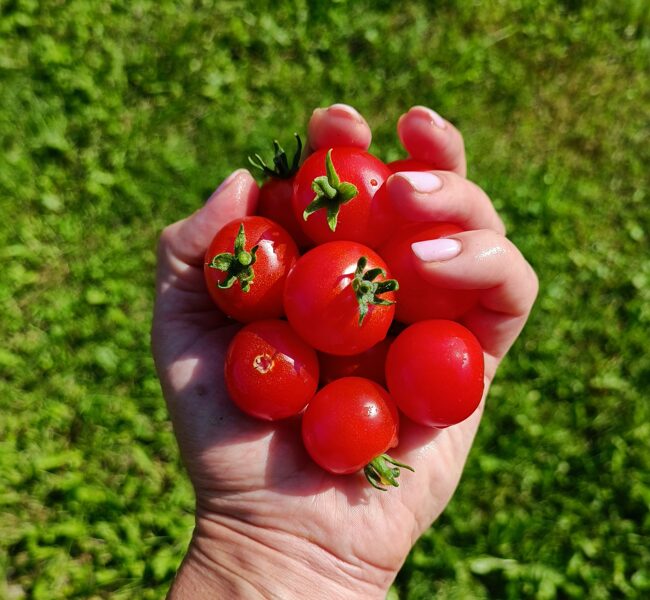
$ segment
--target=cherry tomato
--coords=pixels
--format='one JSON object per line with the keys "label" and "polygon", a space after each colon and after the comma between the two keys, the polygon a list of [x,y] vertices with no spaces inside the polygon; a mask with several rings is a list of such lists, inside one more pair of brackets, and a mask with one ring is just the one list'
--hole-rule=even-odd
{"label": "cherry tomato", "polygon": [[401,159],[391,162],[386,165],[392,173],[408,171],[426,171],[433,170],[433,166],[412,158],[404,158],[406,159]]}
{"label": "cherry tomato", "polygon": [[270,219],[284,227],[301,249],[312,245],[310,240],[304,233],[295,215],[292,204],[294,179],[297,171],[302,148],[300,137],[296,133],[297,148],[290,166],[286,153],[277,141],[273,141],[274,149],[273,168],[269,168],[261,156],[257,154],[253,157],[249,157],[249,161],[264,173],[268,178],[261,187],[257,205],[257,214]]}
{"label": "cherry tomato", "polygon": [[269,219],[257,216],[251,216],[228,223],[216,234],[205,254],[204,274],[208,290],[213,300],[225,314],[241,322],[280,317],[283,313],[283,288],[287,274],[298,258],[298,250],[294,241],[284,229]]}
{"label": "cherry tomato", "polygon": [[293,179],[270,178],[261,187],[258,201],[257,214],[269,218],[284,227],[294,240],[299,248],[311,248],[313,244],[303,231],[296,217],[292,207],[293,187]]}
{"label": "cherry tomato", "polygon": [[316,392],[319,374],[319,365],[315,351],[298,336],[284,320],[264,320],[251,323],[242,328],[231,341],[227,352],[224,371],[227,390],[234,403],[244,412],[259,419],[274,420],[285,418],[300,413]]}
{"label": "cherry tomato", "polygon": [[296,217],[307,236],[316,244],[337,240],[351,240],[374,248],[389,237],[394,227],[395,213],[383,183],[391,173],[386,165],[377,158],[357,148],[345,147],[336,147],[329,150],[319,150],[310,155],[302,165],[295,178],[293,204]]}
{"label": "cherry tomato", "polygon": [[386,377],[389,390],[398,407],[412,420],[422,425],[441,428],[461,422],[472,414],[478,406],[482,397],[484,385],[484,356],[479,342],[470,331],[458,323],[447,320],[428,320],[411,325],[396,338],[389,350],[386,363]]}
{"label": "cherry tomato", "polygon": [[328,354],[347,355],[358,354],[372,347],[385,337],[390,326],[395,311],[393,290],[398,286],[394,280],[389,280],[384,261],[371,249],[361,244],[347,241],[338,241],[324,244],[316,247],[300,257],[287,277],[284,295],[284,304],[287,318],[296,332],[313,347]]}
{"label": "cherry tomato", "polygon": [[317,464],[330,473],[339,474],[349,474],[364,469],[367,479],[376,487],[382,485],[397,485],[396,478],[400,470],[388,465],[404,466],[383,453],[398,444],[399,417],[394,403],[386,390],[375,383],[359,377],[346,377],[335,381],[322,388],[309,403],[302,420],[302,438],[308,453]]}
{"label": "cherry tomato", "polygon": [[349,356],[340,356],[324,353],[318,353],[320,369],[320,384],[324,385],[338,379],[351,376],[362,377],[375,382],[385,387],[385,360],[393,337],[387,336],[384,340],[362,353]]}
{"label": "cherry tomato", "polygon": [[429,319],[456,319],[465,313],[477,303],[478,292],[474,290],[456,290],[434,286],[423,280],[415,267],[416,258],[410,245],[415,242],[450,236],[463,230],[453,224],[445,223],[413,223],[400,228],[392,238],[378,250],[388,266],[391,273],[399,282],[400,287],[397,293],[396,319],[407,324]]}

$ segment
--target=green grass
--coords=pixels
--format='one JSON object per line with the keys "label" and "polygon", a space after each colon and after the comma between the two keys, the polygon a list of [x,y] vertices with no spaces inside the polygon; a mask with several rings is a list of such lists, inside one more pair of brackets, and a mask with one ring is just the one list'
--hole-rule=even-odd
{"label": "green grass", "polygon": [[397,116],[411,104],[428,104],[456,123],[465,134],[471,177],[487,190],[507,222],[511,236],[540,273],[541,293],[530,322],[497,377],[485,418],[459,491],[442,518],[418,541],[391,591],[398,598],[642,598],[650,596],[650,351],[650,176],[650,22],[644,1],[382,2],[284,2],[198,1],[0,0],[0,468],[0,598],[158,598],[167,590],[192,530],[192,494],[181,465],[150,357],[149,339],[155,240],[162,226],[193,211],[230,170],[245,165],[248,152],[266,150],[274,136],[290,145],[292,131],[303,131],[312,108],[343,100],[363,111],[375,131],[373,150],[389,160],[401,155],[393,130]]}

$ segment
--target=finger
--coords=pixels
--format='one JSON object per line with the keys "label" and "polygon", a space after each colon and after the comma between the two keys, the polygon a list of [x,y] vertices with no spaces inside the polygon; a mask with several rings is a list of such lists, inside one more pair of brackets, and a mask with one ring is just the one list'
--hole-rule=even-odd
{"label": "finger", "polygon": [[259,189],[251,174],[245,169],[240,169],[231,174],[208,199],[204,206],[188,217],[167,227],[161,235],[160,248],[163,255],[171,255],[183,263],[194,266],[202,266],[206,249],[217,231],[230,221],[253,213],[256,205]]}
{"label": "finger", "polygon": [[476,335],[485,351],[496,357],[503,356],[523,327],[537,295],[539,284],[535,272],[513,243],[490,229],[458,233],[450,237],[414,243],[412,247],[416,260],[415,265],[421,276],[432,284],[444,288],[481,290],[478,306],[463,317],[463,322]]}
{"label": "finger", "polygon": [[490,230],[479,230],[458,233],[446,238],[442,238],[413,243],[412,248],[417,260],[415,264],[422,277],[437,286],[455,289],[469,289],[482,290],[482,304],[487,308],[496,312],[514,315],[528,314],[537,292],[536,276],[532,268],[512,242],[505,237]]}
{"label": "finger", "polygon": [[404,488],[410,500],[415,496],[421,499],[415,503],[418,527],[415,532],[415,538],[436,519],[448,503],[458,484],[483,413],[484,401],[482,400],[477,410],[463,422],[443,429],[437,429],[417,424],[400,414],[399,446],[395,451],[391,451],[392,456],[414,468],[415,474],[404,474],[400,479],[400,488]]}
{"label": "finger", "polygon": [[452,171],[464,177],[466,173],[466,159],[463,138],[459,131],[450,123],[433,110],[423,106],[414,106],[406,113],[400,117],[397,128],[399,137],[404,147],[412,158],[429,164],[436,169]]}
{"label": "finger", "polygon": [[479,186],[451,171],[410,171],[408,172],[399,172],[389,177],[386,184],[388,193],[395,207],[409,221],[430,222],[452,222],[467,230],[490,229],[505,236],[505,227],[487,195]]}
{"label": "finger", "polygon": [[339,103],[326,108],[319,108],[315,109],[310,119],[308,127],[308,146],[313,151],[321,149],[326,149],[337,146],[350,146],[366,150],[370,145],[372,137],[370,129],[364,118],[351,106]]}

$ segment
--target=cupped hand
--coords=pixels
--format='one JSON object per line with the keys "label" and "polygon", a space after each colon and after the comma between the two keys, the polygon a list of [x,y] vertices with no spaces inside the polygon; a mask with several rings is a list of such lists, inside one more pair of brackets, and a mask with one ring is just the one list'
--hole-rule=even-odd
{"label": "cupped hand", "polygon": [[[226,395],[223,377],[225,348],[239,327],[219,312],[210,299],[203,278],[204,253],[216,230],[229,221],[254,212],[258,193],[257,184],[246,170],[235,171],[195,214],[166,228],[160,237],[152,342],[155,361],[182,455],[197,496],[196,528],[188,553],[170,593],[171,598],[243,597],[248,598],[382,598],[416,540],[443,510],[455,490],[483,411],[483,404],[467,421],[440,431],[402,420],[399,447],[390,454],[415,468],[415,473],[403,472],[399,487],[382,493],[368,486],[362,475],[331,476],[312,463],[301,444],[299,418],[271,424],[251,419],[238,411]],[[466,178],[462,135],[449,123],[425,107],[414,107],[399,120],[398,133],[408,154],[431,165],[431,172],[393,174],[386,184],[403,215],[412,220],[457,222],[465,229],[443,248],[440,241],[422,242],[415,249],[422,277],[442,286],[481,289],[479,304],[463,319],[486,350],[486,394],[498,364],[523,327],[538,289],[533,270],[504,234],[504,227],[486,195]],[[372,136],[366,121],[352,108],[339,104],[314,111],[309,124],[309,140],[312,150],[343,144],[367,149]]]}

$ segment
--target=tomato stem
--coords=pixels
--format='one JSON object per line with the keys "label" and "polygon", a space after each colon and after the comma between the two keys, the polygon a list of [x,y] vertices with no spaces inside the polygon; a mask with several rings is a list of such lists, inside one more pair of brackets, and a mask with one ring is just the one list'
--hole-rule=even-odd
{"label": "tomato stem", "polygon": [[256,261],[256,253],[259,246],[255,245],[249,251],[245,250],[245,245],[246,241],[244,227],[242,222],[235,240],[233,253],[224,252],[214,256],[208,266],[223,272],[227,274],[223,280],[216,285],[221,289],[228,289],[232,287],[236,281],[239,281],[242,292],[248,292],[255,276],[252,266]]}
{"label": "tomato stem", "polygon": [[387,488],[381,486],[388,486],[399,487],[397,480],[400,474],[400,468],[406,469],[414,473],[414,469],[410,466],[395,460],[387,454],[382,454],[371,461],[364,469],[364,473],[369,483],[375,488],[381,491],[387,491]]}
{"label": "tomato stem", "polygon": [[386,279],[379,281],[372,281],[380,275],[385,278],[386,272],[383,268],[378,267],[364,271],[368,262],[366,257],[363,256],[359,258],[352,283],[352,287],[356,295],[359,306],[359,326],[361,326],[366,315],[369,309],[369,305],[390,305],[395,303],[379,297],[379,295],[390,291],[395,291],[400,288],[396,279]]}
{"label": "tomato stem", "polygon": [[337,226],[339,212],[342,205],[350,201],[358,195],[358,190],[356,186],[348,182],[341,182],[333,164],[331,156],[333,150],[329,149],[326,156],[326,175],[317,177],[312,181],[312,189],[316,194],[314,198],[306,208],[303,213],[303,219],[306,221],[310,215],[322,209],[326,209],[326,217],[328,225],[331,231],[335,231]]}
{"label": "tomato stem", "polygon": [[286,153],[277,140],[273,140],[274,154],[273,160],[274,168],[270,168],[259,154],[255,154],[254,157],[249,156],[248,159],[252,165],[263,172],[267,176],[278,179],[291,179],[297,172],[302,152],[302,142],[298,134],[294,133],[296,140],[297,148],[290,166]]}

